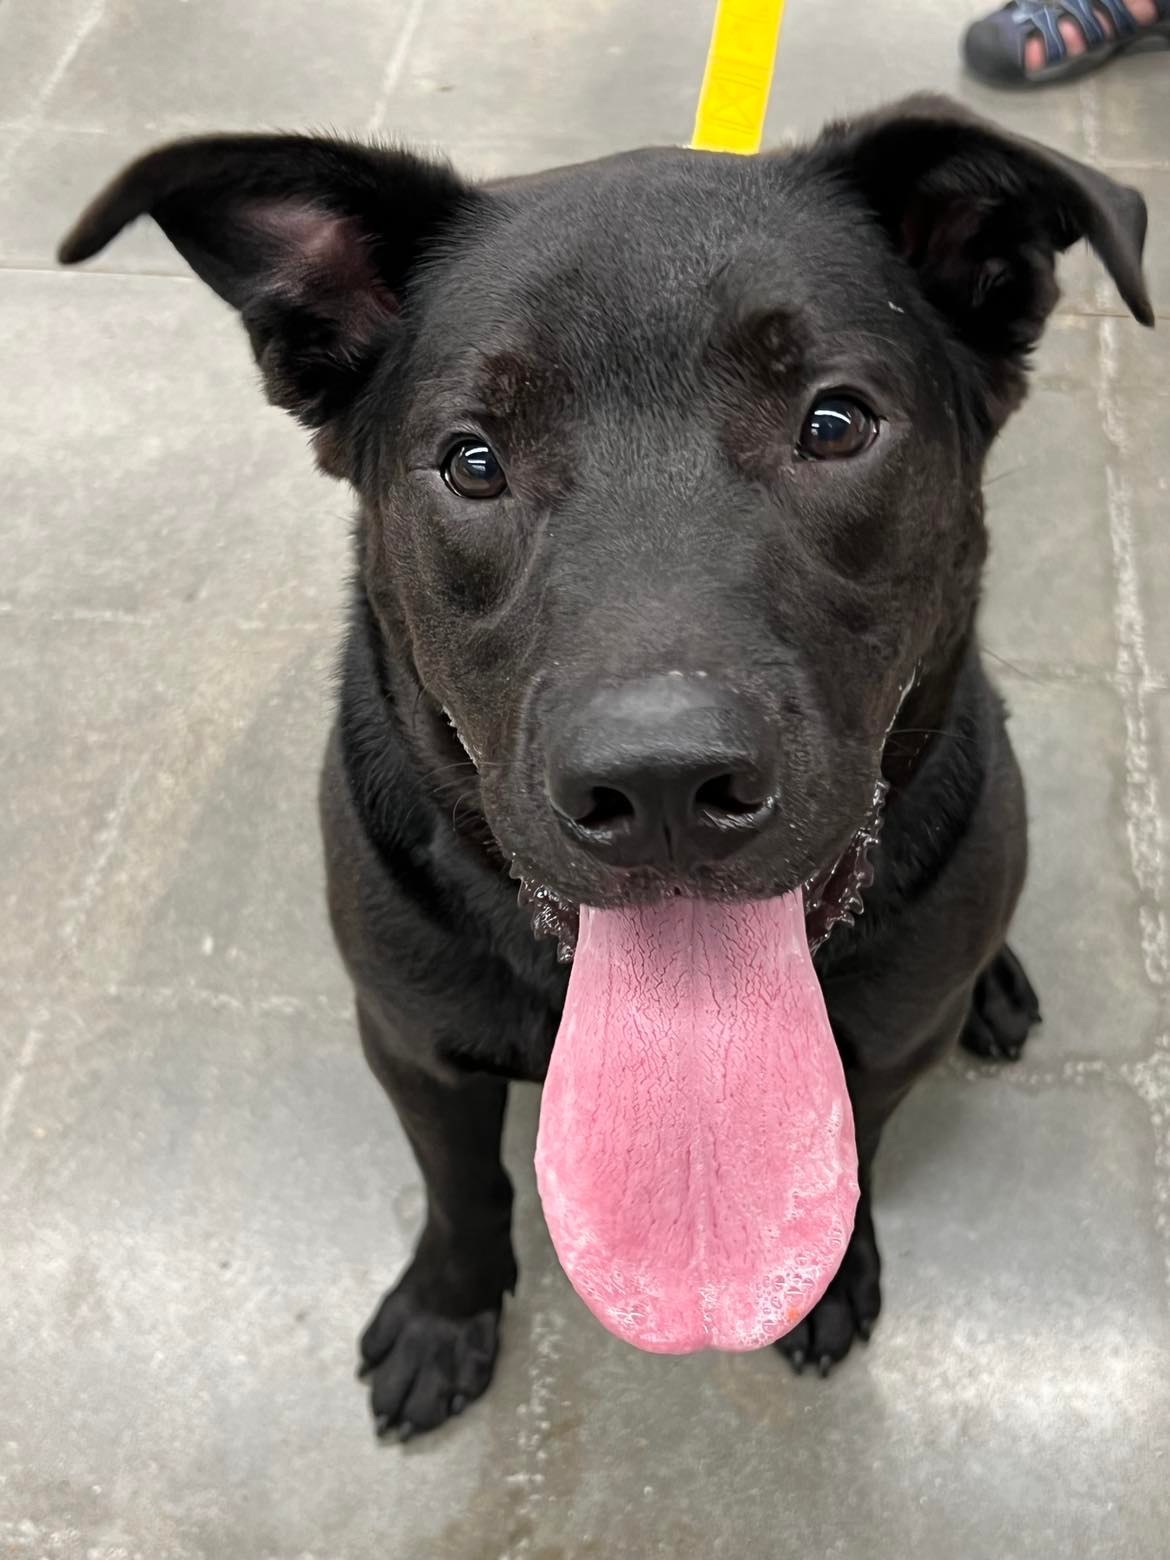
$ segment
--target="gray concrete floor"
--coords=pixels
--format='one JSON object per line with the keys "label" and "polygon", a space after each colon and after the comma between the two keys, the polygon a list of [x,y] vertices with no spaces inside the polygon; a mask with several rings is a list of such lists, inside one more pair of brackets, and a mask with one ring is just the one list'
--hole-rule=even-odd
{"label": "gray concrete floor", "polygon": [[324,918],[313,800],[347,548],[345,495],[313,474],[298,432],[260,401],[241,334],[154,233],[134,233],[81,275],[53,269],[53,241],[98,183],[147,142],[198,129],[330,125],[442,143],[473,172],[522,169],[688,134],[710,20],[706,0],[333,0],[0,0],[0,727],[3,731],[0,849],[0,1555],[27,1560],[566,1560],[644,1556],[1000,1560],[1086,1556],[1152,1560],[1170,1549],[1170,1045],[1165,856],[1170,767],[1170,570],[1166,448],[1170,393],[1170,57],[1132,59],[1070,90],[999,97],[960,79],[957,34],[978,0],[791,0],[769,133],[811,130],[824,116],[920,86],[943,89],[1144,186],[1153,208],[1150,271],[1164,329],[1153,336],[1133,326],[1083,255],[1065,265],[1066,298],[1039,360],[1035,393],[994,460],[994,553],[983,633],[1013,710],[1034,813],[1034,864],[1016,938],[1046,1004],[1047,1022],[1017,1069],[945,1066],[904,1108],[883,1155],[879,1205],[889,1307],[873,1342],[827,1383],[791,1377],[773,1355],[668,1360],[639,1355],[601,1332],[566,1287],[540,1221],[530,1170],[536,1095],[520,1090],[509,1127],[524,1278],[492,1395],[448,1431],[403,1450],[375,1445],[351,1373],[356,1329],[405,1258],[420,1217],[420,1190],[396,1124],[364,1070]]}

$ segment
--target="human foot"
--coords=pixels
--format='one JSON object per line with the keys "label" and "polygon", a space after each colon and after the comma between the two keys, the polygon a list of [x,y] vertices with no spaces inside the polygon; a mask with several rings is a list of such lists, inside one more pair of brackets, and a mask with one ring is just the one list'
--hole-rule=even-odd
{"label": "human foot", "polygon": [[1170,0],[1055,0],[1055,4],[1032,0],[1010,0],[998,10],[972,23],[964,39],[964,55],[969,68],[979,76],[998,85],[1034,85],[1082,74],[1099,67],[1118,53],[1153,40],[1170,43]]}

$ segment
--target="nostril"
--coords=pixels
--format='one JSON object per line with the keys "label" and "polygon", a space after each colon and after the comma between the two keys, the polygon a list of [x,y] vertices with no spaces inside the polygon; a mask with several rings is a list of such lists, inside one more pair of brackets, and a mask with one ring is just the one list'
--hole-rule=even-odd
{"label": "nostril", "polygon": [[631,799],[621,791],[614,788],[600,786],[593,788],[590,794],[593,805],[587,813],[576,820],[581,827],[593,830],[600,830],[635,816],[635,809]]}
{"label": "nostril", "polygon": [[694,806],[698,811],[717,817],[746,817],[756,813],[766,804],[767,798],[762,785],[754,777],[730,772],[709,779],[700,786],[694,796]]}

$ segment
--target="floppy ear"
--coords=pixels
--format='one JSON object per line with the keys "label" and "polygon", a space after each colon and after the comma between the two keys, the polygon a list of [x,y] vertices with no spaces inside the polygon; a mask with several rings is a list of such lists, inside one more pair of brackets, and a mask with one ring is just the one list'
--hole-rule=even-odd
{"label": "floppy ear", "polygon": [[917,274],[925,295],[985,363],[995,419],[1002,420],[1022,396],[1025,361],[1060,293],[1055,280],[1055,255],[1086,239],[1105,266],[1133,315],[1146,326],[1155,323],[1140,264],[1148,219],[1140,193],[1039,144],[1004,133],[943,96],[915,96],[869,117],[830,127],[819,144],[837,171],[860,190]]}
{"label": "floppy ear", "polygon": [[464,210],[480,199],[444,165],[430,164],[408,154],[313,136],[251,136],[195,138],[163,146],[132,164],[95,199],[60,246],[59,259],[68,265],[94,256],[132,220],[152,216],[197,274],[239,312],[247,329],[270,401],[293,412],[305,425],[319,429],[350,402],[395,327],[413,268]]}

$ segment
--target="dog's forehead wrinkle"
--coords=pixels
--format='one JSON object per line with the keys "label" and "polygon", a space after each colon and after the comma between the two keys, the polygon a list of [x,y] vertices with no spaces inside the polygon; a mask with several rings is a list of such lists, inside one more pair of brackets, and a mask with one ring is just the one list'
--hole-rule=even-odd
{"label": "dog's forehead wrinkle", "polygon": [[764,179],[742,159],[714,157],[665,149],[638,157],[619,157],[562,171],[508,204],[504,219],[485,235],[479,250],[497,284],[512,293],[527,289],[584,303],[597,290],[606,309],[625,291],[635,291],[643,301],[706,285],[721,266],[742,245],[765,236],[776,223],[770,207],[785,194],[784,180]]}
{"label": "dog's forehead wrinkle", "polygon": [[[815,389],[844,384],[869,395],[880,415],[907,416],[924,393],[922,322],[889,310],[900,280],[894,259],[875,252],[856,210],[834,190],[810,189],[796,176],[699,164],[650,157],[606,170],[570,170],[533,202],[521,201],[454,258],[428,300],[422,354],[431,375],[415,382],[417,415],[431,436],[469,422],[535,483],[540,465],[551,459],[557,480],[537,484],[548,501],[600,483],[612,507],[611,477],[628,484],[645,468],[659,496],[686,507],[709,481],[711,464],[731,451],[734,465],[777,461],[776,430]],[[654,525],[653,508],[644,518],[631,492],[630,520]]]}

